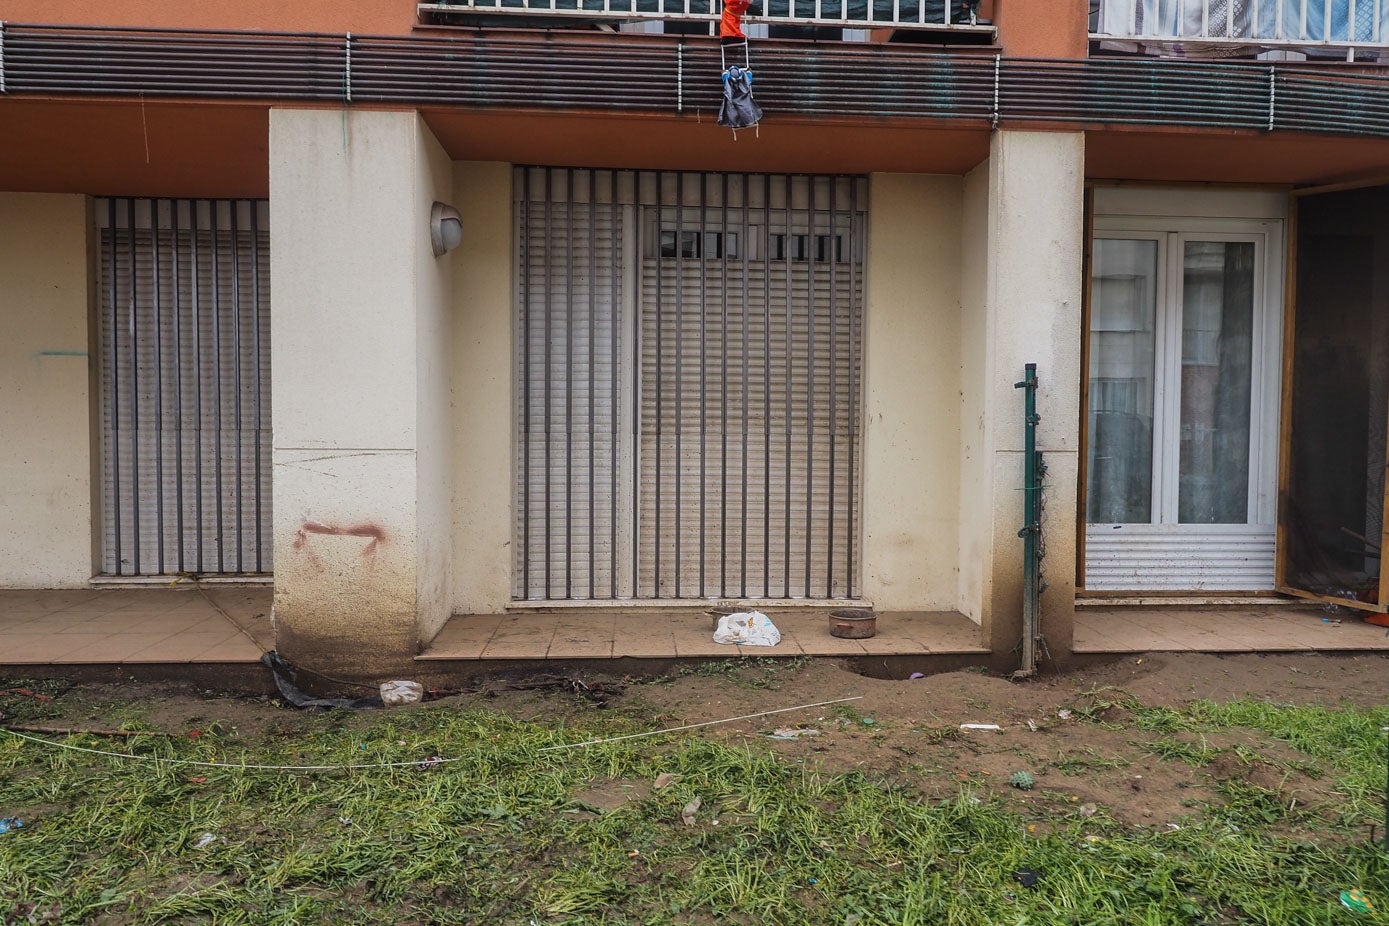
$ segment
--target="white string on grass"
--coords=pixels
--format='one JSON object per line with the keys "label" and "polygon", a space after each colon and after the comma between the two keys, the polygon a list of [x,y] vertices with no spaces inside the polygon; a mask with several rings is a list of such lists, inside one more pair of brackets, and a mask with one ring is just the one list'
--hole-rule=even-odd
{"label": "white string on grass", "polygon": [[[242,771],[320,771],[359,770],[410,767],[428,767],[462,761],[462,757],[388,762],[329,765],[278,765],[230,763],[149,756],[93,749],[47,739],[0,727],[9,735],[24,740],[72,751],[114,758],[142,761],[178,766],[211,768]],[[723,719],[567,744],[544,747],[538,752],[546,752],[587,747],[689,730],[852,701],[860,700],[862,695],[759,712]]]}

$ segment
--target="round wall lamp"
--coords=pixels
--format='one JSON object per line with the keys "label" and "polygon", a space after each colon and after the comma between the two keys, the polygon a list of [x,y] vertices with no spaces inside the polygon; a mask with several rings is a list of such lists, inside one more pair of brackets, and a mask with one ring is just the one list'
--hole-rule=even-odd
{"label": "round wall lamp", "polygon": [[437,201],[432,204],[430,220],[430,236],[431,246],[434,256],[438,257],[457,247],[462,241],[462,225],[460,213],[452,206]]}

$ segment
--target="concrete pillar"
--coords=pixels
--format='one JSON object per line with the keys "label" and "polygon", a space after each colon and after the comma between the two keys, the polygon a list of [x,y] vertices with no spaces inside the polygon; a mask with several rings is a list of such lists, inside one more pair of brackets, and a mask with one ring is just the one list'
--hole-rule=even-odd
{"label": "concrete pillar", "polygon": [[1045,451],[1049,471],[1044,494],[1045,580],[1048,587],[1042,598],[1042,630],[1053,656],[1064,657],[1071,649],[1074,595],[1082,285],[1084,140],[1081,134],[1001,130],[994,135],[990,159],[965,178],[963,235],[965,262],[962,356],[963,360],[959,609],[982,624],[986,643],[998,654],[1008,654],[1021,639],[1022,555],[1023,396],[1013,385],[1022,379],[1025,362],[1038,364],[1039,449]]}
{"label": "concrete pillar", "polygon": [[864,397],[862,471],[863,571],[864,595],[880,611],[951,610],[955,608],[958,519],[960,380],[959,350],[961,178],[954,176],[876,174],[870,175],[863,345]]}
{"label": "concrete pillar", "polygon": [[453,340],[454,419],[454,484],[460,487],[453,514],[454,610],[459,613],[500,613],[510,604],[512,571],[513,423],[512,380],[514,310],[514,250],[511,164],[492,162],[460,162],[455,165],[454,203],[464,216],[464,238],[453,263],[455,300]]}
{"label": "concrete pillar", "polygon": [[288,658],[304,666],[363,676],[399,672],[448,617],[451,597],[449,374],[451,279],[448,260],[433,257],[429,237],[430,206],[452,198],[452,164],[417,113],[273,109],[270,114],[271,266],[274,291],[272,331],[276,647]]}
{"label": "concrete pillar", "polygon": [[0,193],[0,486],[0,587],[84,587],[93,575],[94,558],[92,452],[94,446],[90,397],[90,314],[88,236],[90,222],[84,196]]}

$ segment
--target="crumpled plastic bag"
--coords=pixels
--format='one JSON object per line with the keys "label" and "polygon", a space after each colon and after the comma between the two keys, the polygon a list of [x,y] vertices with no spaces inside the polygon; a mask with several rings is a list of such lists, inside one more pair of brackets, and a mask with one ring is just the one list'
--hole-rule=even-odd
{"label": "crumpled plastic bag", "polygon": [[714,642],[724,644],[775,646],[781,641],[781,634],[769,618],[759,611],[726,615],[721,617],[713,635]]}
{"label": "crumpled plastic bag", "polygon": [[395,706],[416,703],[422,700],[423,694],[423,686],[418,682],[402,680],[383,682],[380,687],[380,694],[382,702],[387,706]]}

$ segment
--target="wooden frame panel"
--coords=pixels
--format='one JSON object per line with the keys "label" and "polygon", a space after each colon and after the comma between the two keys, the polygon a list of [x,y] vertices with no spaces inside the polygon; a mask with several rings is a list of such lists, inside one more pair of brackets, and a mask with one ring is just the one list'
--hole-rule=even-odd
{"label": "wooden frame panel", "polygon": [[[1279,447],[1278,507],[1275,526],[1275,588],[1280,593],[1373,613],[1389,613],[1389,572],[1381,568],[1379,587],[1379,605],[1316,593],[1290,586],[1286,573],[1287,562],[1285,517],[1286,511],[1284,500],[1290,488],[1291,470],[1290,460],[1297,301],[1299,210],[1300,201],[1305,196],[1338,192],[1376,184],[1367,180],[1290,191],[1287,227],[1284,336],[1283,341],[1283,373],[1281,397]],[[1383,508],[1381,550],[1389,541],[1389,507],[1389,481],[1387,481]],[[1389,446],[1385,456],[1389,460]]]}
{"label": "wooden frame panel", "polygon": [[1093,248],[1094,214],[1094,184],[1086,183],[1084,191],[1082,272],[1081,341],[1079,380],[1079,430],[1077,470],[1078,474],[1077,499],[1075,586],[1078,594],[1085,594],[1085,582],[1088,466],[1089,370],[1091,306],[1091,275]]}

